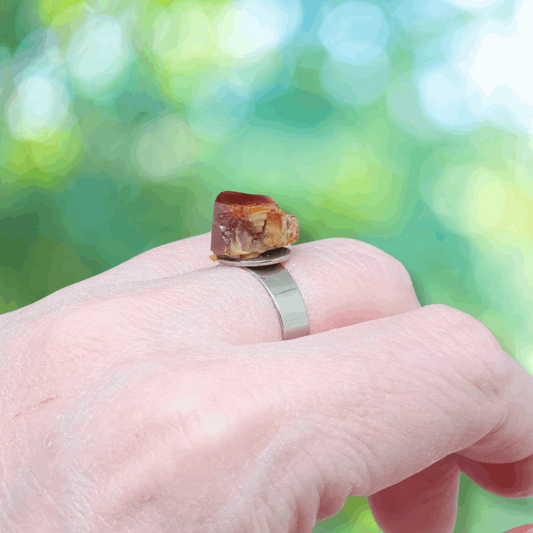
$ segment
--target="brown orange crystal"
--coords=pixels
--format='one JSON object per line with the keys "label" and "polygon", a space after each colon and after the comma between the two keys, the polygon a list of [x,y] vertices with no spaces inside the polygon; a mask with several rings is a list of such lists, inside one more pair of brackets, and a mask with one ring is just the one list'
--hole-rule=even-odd
{"label": "brown orange crystal", "polygon": [[237,192],[224,191],[217,196],[214,206],[211,246],[213,254],[209,257],[213,260],[229,258],[243,260],[255,258],[269,250],[282,247],[297,241],[299,236],[299,228],[297,218],[281,210],[270,196],[249,194]]}

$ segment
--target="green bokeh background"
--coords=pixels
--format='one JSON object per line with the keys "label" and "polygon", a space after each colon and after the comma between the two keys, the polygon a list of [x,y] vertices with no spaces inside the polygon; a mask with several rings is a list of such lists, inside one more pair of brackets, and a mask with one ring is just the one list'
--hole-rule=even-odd
{"label": "green bokeh background", "polygon": [[[73,0],[0,0],[0,223],[0,314],[27,306],[57,290],[107,270],[151,248],[211,230],[213,200],[222,189],[267,194],[300,221],[300,243],[340,236],[363,240],[398,258],[409,270],[421,304],[443,303],[468,312],[490,328],[510,355],[533,374],[533,182],[531,178],[533,147],[531,134],[501,111],[507,120],[472,119],[461,101],[444,119],[436,117],[419,75],[459,51],[460,43],[450,41],[465,28],[484,20],[511,21],[519,2],[499,0],[488,10],[468,9],[444,0],[368,2],[312,1],[191,2],[164,0],[78,2]],[[533,500],[505,500],[483,491],[462,475],[456,532],[497,533],[533,521]],[[316,525],[314,532],[378,532],[364,498],[349,497],[342,512]],[[369,9],[378,10],[386,24],[361,36],[362,27],[337,9]],[[333,33],[321,32],[331,13],[341,13],[348,29],[333,24]],[[351,47],[345,52],[338,47],[343,37]]]}

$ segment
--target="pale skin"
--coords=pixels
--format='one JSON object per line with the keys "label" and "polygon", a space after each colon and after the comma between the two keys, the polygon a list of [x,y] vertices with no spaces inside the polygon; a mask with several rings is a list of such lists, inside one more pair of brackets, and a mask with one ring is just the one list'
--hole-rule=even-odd
{"label": "pale skin", "polygon": [[376,521],[385,533],[451,533],[457,514],[459,477],[461,470],[485,490],[505,497],[522,498],[533,496],[533,377],[506,353],[486,327],[465,313],[443,305],[420,306],[405,268],[395,259],[372,246],[350,239],[329,239],[294,246],[286,266],[300,288],[308,311],[312,335],[284,342],[275,309],[262,284],[248,272],[211,262],[209,233],[156,248],[99,275],[66,288],[19,310],[0,316],[0,530],[4,533],[43,533],[65,531],[95,533],[310,533],[315,523],[341,511],[348,495],[366,496]]}

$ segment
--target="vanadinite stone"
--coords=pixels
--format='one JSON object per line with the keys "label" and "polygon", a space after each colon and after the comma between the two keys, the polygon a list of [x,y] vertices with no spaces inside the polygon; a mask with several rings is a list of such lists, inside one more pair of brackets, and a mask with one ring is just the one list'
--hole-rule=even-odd
{"label": "vanadinite stone", "polygon": [[214,254],[209,257],[214,261],[225,258],[242,259],[250,259],[255,258],[268,250],[279,248],[295,242],[299,236],[299,227],[296,217],[280,210],[276,203],[268,196],[226,191],[220,193],[215,200],[212,232],[211,249]]}

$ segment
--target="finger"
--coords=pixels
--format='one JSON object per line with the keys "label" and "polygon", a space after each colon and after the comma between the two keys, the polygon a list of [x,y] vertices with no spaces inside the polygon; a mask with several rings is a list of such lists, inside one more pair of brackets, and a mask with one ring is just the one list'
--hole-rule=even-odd
{"label": "finger", "polygon": [[[292,246],[290,260],[283,264],[294,279],[302,294],[309,319],[311,334],[407,311],[420,306],[407,271],[399,261],[373,246],[352,239],[335,238]],[[202,269],[157,283],[150,284],[153,290],[148,295],[143,293],[141,302],[148,321],[155,323],[164,320],[169,332],[175,331],[175,324],[182,324],[185,330],[192,328],[202,331],[202,338],[198,342],[212,343],[247,344],[282,340],[282,332],[275,306],[261,282],[245,269],[220,265],[210,269]]]}
{"label": "finger", "polygon": [[[515,360],[507,355],[506,360],[508,368],[507,381],[502,391],[502,401],[508,408],[501,424],[488,435],[474,445],[460,452],[465,457],[473,460],[499,464],[508,463],[525,459],[533,453],[533,436],[529,422],[533,417],[533,377]],[[495,343],[495,347],[500,347],[492,336],[491,342]]]}
{"label": "finger", "polygon": [[504,533],[533,533],[533,524],[525,524],[527,525],[520,526],[511,530],[509,530]]}
{"label": "finger", "polygon": [[[294,435],[293,450],[301,446],[303,458],[297,458],[292,462],[319,471],[318,489],[326,487],[321,493],[333,492],[341,499],[347,495],[371,496],[409,479],[452,454],[466,454],[479,461],[519,461],[533,454],[533,417],[528,409],[533,403],[533,378],[516,367],[485,326],[465,313],[440,305],[432,305],[399,315],[333,330],[285,342],[243,347],[238,353],[246,352],[249,360],[238,359],[242,382],[255,384],[254,400],[268,411],[268,400],[272,398],[272,409],[288,396],[286,411],[279,415],[284,421],[284,434]],[[437,476],[434,490],[442,496],[440,504],[449,510],[453,509],[451,485],[440,484]],[[412,508],[405,509],[405,516],[412,516],[419,504],[420,494],[414,493]],[[373,509],[379,514],[380,499],[375,499]],[[265,382],[264,390],[257,390],[257,383]],[[391,500],[399,486],[388,494]],[[394,528],[394,532],[412,531]],[[409,507],[408,500],[401,503]]]}
{"label": "finger", "polygon": [[[510,410],[504,422],[498,430],[468,450],[458,454],[457,459],[460,469],[477,484],[489,492],[505,497],[520,498],[533,497],[533,449],[529,455],[524,456],[524,450],[530,449],[529,441],[533,437],[524,421],[533,417],[533,396],[531,392],[533,378],[529,374],[519,363],[512,359],[508,362],[513,369],[510,383],[506,390],[505,403],[518,407]],[[495,445],[496,436],[499,443],[499,447]]]}
{"label": "finger", "polygon": [[449,456],[404,481],[371,495],[367,498],[373,517],[381,529],[385,532],[437,533],[441,532],[446,533],[453,531],[456,520],[460,475],[460,471],[453,456]]}
{"label": "finger", "polygon": [[[436,489],[429,491],[424,482],[433,466],[406,480],[369,497],[368,501],[375,519],[384,531],[406,532],[413,531],[452,531],[455,521],[456,511],[451,506],[456,504],[457,498],[452,492],[442,496],[438,504],[439,509],[449,508],[448,522],[442,517],[432,522],[434,529],[429,528],[429,523],[424,526],[424,517],[438,516],[426,499],[426,494],[436,494],[446,488],[446,484],[438,485]],[[463,472],[478,485],[487,491],[502,497],[525,498],[533,496],[533,456],[514,462],[502,464],[483,463],[466,457],[459,452],[445,458],[450,464],[448,474],[441,474],[451,480],[455,478],[459,483],[459,471]],[[507,398],[502,401],[508,405],[521,405],[526,408],[525,416],[521,416],[521,409],[511,412],[506,418],[507,422],[465,452],[469,455],[479,455],[479,450],[484,447],[486,459],[499,460],[522,456],[532,446],[528,441],[530,433],[526,432],[519,437],[520,433],[519,425],[511,420],[517,413],[520,417],[520,423],[529,412],[529,419],[533,418],[533,411],[529,410],[528,400],[523,394],[525,386],[531,390],[533,378],[514,360],[509,357],[509,365],[513,368],[511,385],[507,386]],[[508,436],[496,436],[498,431],[508,432]],[[399,514],[394,512],[395,508],[404,510]],[[420,522],[423,527],[412,528]],[[407,504],[405,495],[409,495]]]}
{"label": "finger", "polygon": [[500,427],[475,445],[459,453],[457,459],[460,469],[477,484],[489,492],[505,497],[520,498],[528,498],[533,496],[533,435],[527,421],[533,418],[533,378],[515,359],[509,358],[509,364],[512,369],[508,385],[505,390],[504,402],[508,405],[512,406]]}
{"label": "finger", "polygon": [[498,464],[485,463],[472,460],[457,454],[457,462],[460,470],[464,473],[478,485],[484,489],[492,493],[502,497],[517,498],[528,498],[533,497],[533,456],[530,456],[520,461],[510,463]]}

